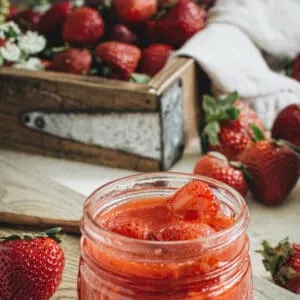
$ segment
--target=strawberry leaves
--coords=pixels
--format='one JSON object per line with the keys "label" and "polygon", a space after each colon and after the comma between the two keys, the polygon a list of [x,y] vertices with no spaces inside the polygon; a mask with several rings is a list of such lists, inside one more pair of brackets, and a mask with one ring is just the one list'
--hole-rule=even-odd
{"label": "strawberry leaves", "polygon": [[0,236],[0,243],[2,239],[4,241],[24,240],[29,240],[37,238],[50,238],[54,240],[58,243],[61,243],[63,238],[63,235],[59,232],[61,232],[61,228],[59,227],[54,227],[56,228],[52,228],[40,233],[36,234],[32,234],[16,235],[12,235],[5,237]]}
{"label": "strawberry leaves", "polygon": [[[203,130],[203,132],[207,137],[209,144],[214,145],[219,145],[218,135],[220,131],[220,122],[226,120],[238,120],[240,113],[239,109],[233,106],[233,105],[238,98],[237,92],[233,92],[225,97],[217,99],[206,94],[203,98],[203,109],[205,113],[205,122],[206,124]],[[202,145],[203,149],[205,147]]]}
{"label": "strawberry leaves", "polygon": [[258,127],[254,124],[249,124],[249,128],[250,128],[253,134],[252,140],[256,143],[260,141],[265,140],[265,137],[263,133],[259,127]]}
{"label": "strawberry leaves", "polygon": [[288,266],[288,262],[290,258],[294,255],[294,250],[291,244],[289,242],[287,238],[282,241],[274,248],[266,241],[262,241],[263,250],[255,251],[263,256],[263,263],[266,270],[270,272],[275,282],[281,286],[285,286],[289,279],[293,278],[296,275],[298,276],[299,274],[294,274],[296,273],[292,268]]}

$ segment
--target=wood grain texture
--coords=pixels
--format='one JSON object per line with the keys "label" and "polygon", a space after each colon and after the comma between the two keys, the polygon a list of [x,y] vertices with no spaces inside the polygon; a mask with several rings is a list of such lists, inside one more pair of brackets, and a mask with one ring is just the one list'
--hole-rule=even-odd
{"label": "wood grain texture", "polygon": [[[157,171],[162,169],[164,165],[163,161],[157,161],[141,154],[137,155],[117,149],[107,148],[78,142],[54,136],[23,127],[20,123],[20,117],[23,113],[38,110],[44,111],[69,112],[75,111],[88,112],[141,112],[160,113],[162,95],[169,87],[171,83],[181,77],[184,91],[184,118],[186,122],[185,136],[187,140],[196,133],[197,110],[194,104],[197,102],[196,75],[194,63],[191,59],[177,58],[170,61],[167,67],[153,78],[149,85],[136,84],[100,78],[50,72],[33,72],[8,68],[0,68],[0,148],[9,149],[57,157],[114,167],[143,171]],[[182,148],[173,150],[182,152]],[[164,149],[162,144],[159,149]],[[161,118],[165,117],[161,113]]]}
{"label": "wood grain texture", "polygon": [[[82,208],[85,197],[44,177],[43,175],[27,169],[22,169],[0,156],[0,212],[20,213],[26,215],[61,219],[64,220],[79,220],[82,214]],[[65,235],[62,245],[66,258],[66,265],[61,286],[53,298],[58,300],[77,299],[77,274],[79,259],[79,236]],[[30,232],[27,228],[21,229],[9,226],[4,226],[3,223],[0,227],[0,235],[8,235],[13,233]]]}
{"label": "wood grain texture", "polygon": [[80,234],[80,220],[67,220],[50,218],[26,215],[7,212],[0,212],[0,225],[14,226],[19,225],[23,226],[43,229],[47,228],[51,228],[58,227],[62,228],[62,231],[66,233],[76,234]]}

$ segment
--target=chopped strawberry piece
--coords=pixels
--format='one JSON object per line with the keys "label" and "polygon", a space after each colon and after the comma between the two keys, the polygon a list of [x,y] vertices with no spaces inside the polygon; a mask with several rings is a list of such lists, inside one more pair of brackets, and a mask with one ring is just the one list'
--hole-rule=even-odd
{"label": "chopped strawberry piece", "polygon": [[199,181],[193,181],[184,186],[180,189],[173,195],[169,201],[172,209],[172,213],[179,218],[189,221],[194,220],[205,221],[210,219],[216,215],[219,210],[219,204],[211,190],[207,184],[203,182]]}
{"label": "chopped strawberry piece", "polygon": [[224,215],[221,211],[212,221],[208,224],[212,227],[217,231],[220,231],[227,228],[233,224],[234,223],[234,219],[235,218]]}
{"label": "chopped strawberry piece", "polygon": [[212,227],[206,224],[201,223],[197,224],[191,223],[185,223],[181,222],[181,223],[169,226],[169,227],[164,228],[158,232],[155,236],[158,240],[163,241],[174,241],[187,240],[199,238],[208,236],[216,232]]}
{"label": "chopped strawberry piece", "polygon": [[130,214],[126,211],[117,211],[116,213],[110,214],[105,218],[101,221],[101,226],[107,230],[127,237],[138,239],[148,239],[150,233],[148,227],[142,219],[137,217],[130,216]]}

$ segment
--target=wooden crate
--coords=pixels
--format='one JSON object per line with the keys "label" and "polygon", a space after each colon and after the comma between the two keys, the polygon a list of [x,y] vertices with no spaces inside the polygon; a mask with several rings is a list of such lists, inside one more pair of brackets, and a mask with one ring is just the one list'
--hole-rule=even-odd
{"label": "wooden crate", "polygon": [[49,72],[36,72],[17,70],[10,68],[0,68],[0,147],[15,150],[76,160],[97,164],[143,171],[167,170],[181,157],[184,144],[197,135],[197,105],[199,94],[197,86],[197,69],[193,60],[185,58],[177,58],[170,61],[165,68],[146,85],[91,77]]}

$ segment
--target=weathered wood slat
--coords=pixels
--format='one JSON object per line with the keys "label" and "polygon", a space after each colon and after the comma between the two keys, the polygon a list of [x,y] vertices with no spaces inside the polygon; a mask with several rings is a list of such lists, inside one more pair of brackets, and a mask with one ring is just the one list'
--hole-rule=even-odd
{"label": "weathered wood slat", "polygon": [[4,148],[20,151],[25,151],[31,153],[37,153],[44,155],[53,156],[59,158],[66,158],[74,160],[82,161],[83,157],[86,162],[111,166],[114,167],[128,168],[133,170],[156,171],[160,170],[160,162],[152,159],[142,157],[132,154],[107,148],[79,143],[70,140],[66,140],[37,131],[31,130],[20,126],[16,116],[12,117],[1,113],[1,107],[0,110],[0,118],[1,122],[0,139],[1,147]]}
{"label": "weathered wood slat", "polygon": [[[50,72],[33,72],[8,68],[1,68],[0,73],[0,146],[4,148],[59,157],[111,166],[144,171],[155,171],[169,168],[181,155],[184,143],[183,138],[184,118],[186,122],[185,139],[189,140],[197,135],[197,97],[195,65],[191,59],[177,58],[170,61],[169,65],[152,80],[149,85],[137,84],[105,79]],[[71,134],[67,136],[49,135],[40,128],[36,131],[26,128],[21,116],[30,112],[41,112],[46,116],[50,113],[63,113],[68,117],[72,114],[106,114],[106,120],[111,120],[114,127],[113,113],[121,113],[124,118],[120,118],[120,125],[116,128],[123,128],[126,133],[131,132],[138,133],[142,136],[150,135],[153,139],[150,143],[158,154],[154,157],[144,151],[137,153],[128,148],[124,142],[116,143],[115,147],[105,144],[94,144],[88,141],[84,143],[80,140],[73,139]],[[128,112],[133,113],[133,120],[140,124],[144,124],[147,134],[139,131],[139,127],[133,128],[123,123]],[[157,120],[155,130],[144,119],[140,120],[137,113],[148,113],[154,115],[153,119]],[[110,135],[111,130],[106,130],[106,140],[114,140],[116,136]],[[102,141],[101,136],[97,135],[93,140]],[[60,125],[59,116],[56,116],[55,123]],[[176,120],[180,121],[173,124],[169,121]],[[73,125],[78,120],[72,118]],[[156,147],[157,139],[161,142]],[[177,132],[171,129],[177,127]],[[96,135],[98,130],[92,130]]]}

